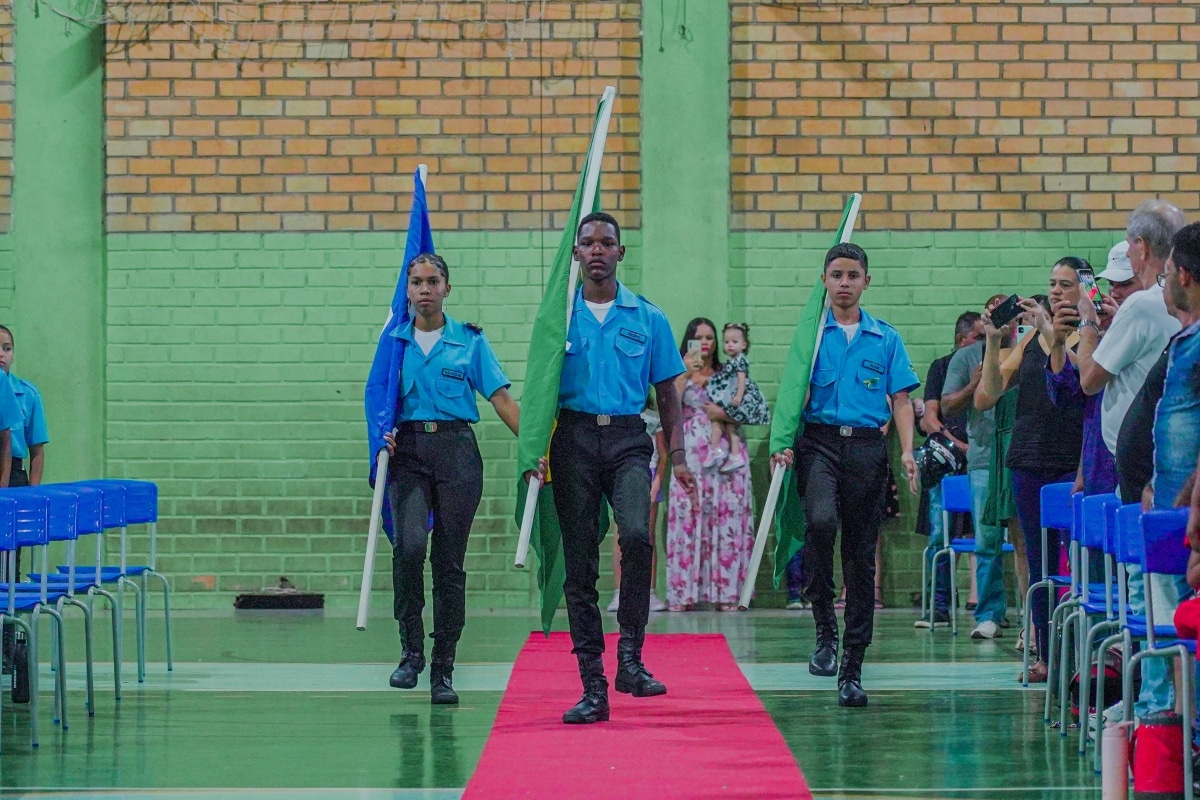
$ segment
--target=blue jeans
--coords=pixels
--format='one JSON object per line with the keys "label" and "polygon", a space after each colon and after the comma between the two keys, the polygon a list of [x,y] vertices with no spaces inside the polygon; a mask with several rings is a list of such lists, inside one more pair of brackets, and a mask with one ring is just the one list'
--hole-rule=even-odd
{"label": "blue jeans", "polygon": [[[945,547],[942,490],[940,484],[928,489],[930,533],[925,557],[927,568],[932,562],[932,555]],[[950,569],[954,557],[952,553],[949,558],[938,559],[933,606],[936,611],[949,613],[949,595]]]}
{"label": "blue jeans", "polygon": [[[1174,710],[1174,683],[1171,677],[1170,663],[1167,659],[1153,658],[1141,661],[1141,690],[1135,705],[1135,716],[1142,717],[1154,713]],[[1173,613],[1181,598],[1187,598],[1191,591],[1183,577],[1156,575],[1153,580],[1155,619],[1157,625],[1168,624],[1173,620]],[[1145,615],[1145,577],[1139,565],[1126,565],[1130,614]]]}
{"label": "blue jeans", "polygon": [[1004,582],[1003,552],[1004,532],[1001,527],[982,524],[983,512],[988,496],[989,469],[969,470],[971,489],[976,548],[975,552],[978,601],[974,616],[977,623],[991,621],[998,624],[1006,617],[1007,607]]}

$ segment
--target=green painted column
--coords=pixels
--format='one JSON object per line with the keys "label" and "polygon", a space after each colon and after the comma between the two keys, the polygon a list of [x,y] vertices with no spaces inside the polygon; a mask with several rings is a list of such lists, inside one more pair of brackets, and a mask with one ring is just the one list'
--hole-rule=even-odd
{"label": "green painted column", "polygon": [[663,0],[643,4],[642,191],[643,293],[666,311],[678,337],[691,317],[708,316],[720,326],[729,317],[730,89],[729,83],[730,15],[728,3],[705,0]]}
{"label": "green painted column", "polygon": [[104,27],[69,23],[46,7],[22,1],[15,3],[15,105],[13,214],[12,233],[15,245],[14,294],[15,372],[37,384],[43,395],[52,439],[47,449],[47,481],[104,477],[105,375],[104,123]]}

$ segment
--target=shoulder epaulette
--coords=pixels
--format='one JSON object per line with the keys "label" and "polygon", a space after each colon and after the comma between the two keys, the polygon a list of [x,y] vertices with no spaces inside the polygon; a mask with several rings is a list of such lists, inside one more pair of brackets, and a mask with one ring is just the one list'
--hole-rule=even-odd
{"label": "shoulder epaulette", "polygon": [[462,323],[463,327],[472,332],[476,334],[483,334],[483,328],[476,323],[470,322]]}
{"label": "shoulder epaulette", "polygon": [[639,294],[635,296],[638,298],[638,299],[649,307],[660,312],[662,312],[661,308],[643,296]]}

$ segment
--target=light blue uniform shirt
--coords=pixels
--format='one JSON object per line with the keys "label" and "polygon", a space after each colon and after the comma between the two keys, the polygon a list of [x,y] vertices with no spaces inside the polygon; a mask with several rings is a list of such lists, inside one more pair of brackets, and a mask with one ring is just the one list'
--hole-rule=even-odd
{"label": "light blue uniform shirt", "polygon": [[47,443],[49,439],[45,415],[40,393],[32,383],[18,377],[9,375],[12,392],[21,412],[22,424],[11,428],[12,458],[26,459],[29,455],[29,447]]}
{"label": "light blue uniform shirt", "polygon": [[618,282],[617,295],[602,325],[585,303],[581,287],[576,293],[568,335],[567,349],[561,374],[559,404],[561,408],[597,415],[637,415],[644,409],[650,385],[671,379],[684,372],[684,365],[674,341],[666,315],[657,307]]}
{"label": "light blue uniform shirt", "polygon": [[850,343],[838,326],[831,308],[827,313],[821,344],[815,360],[810,390],[810,398],[803,416],[805,422],[862,428],[882,426],[893,416],[886,399],[892,394],[917,388],[920,383],[898,332],[884,321],[875,319],[862,309],[859,328]]}
{"label": "light blue uniform shirt", "polygon": [[13,454],[16,458],[16,440],[23,430],[24,422],[21,409],[14,391],[14,382],[7,374],[0,370],[0,430],[8,430],[12,433]]}
{"label": "light blue uniform shirt", "polygon": [[425,356],[413,338],[413,322],[410,321],[390,334],[406,342],[401,369],[401,394],[396,421],[464,420],[473,423],[479,420],[475,391],[488,399],[497,391],[510,385],[485,336],[467,328],[446,314],[442,337]]}

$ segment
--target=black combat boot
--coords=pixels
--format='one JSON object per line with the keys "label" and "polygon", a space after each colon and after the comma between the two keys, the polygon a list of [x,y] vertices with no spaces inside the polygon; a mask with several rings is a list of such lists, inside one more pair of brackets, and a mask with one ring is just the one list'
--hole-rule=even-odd
{"label": "black combat boot", "polygon": [[864,649],[860,647],[848,647],[844,652],[838,677],[839,691],[839,706],[846,707],[862,707],[868,705],[868,696],[861,684],[861,672],[864,655]]}
{"label": "black combat boot", "polygon": [[424,670],[426,664],[423,647],[424,632],[422,624],[419,620],[416,624],[405,625],[402,621],[399,626],[402,651],[402,657],[398,666],[389,679],[389,685],[395,688],[410,689],[416,687],[418,675]]}
{"label": "black combat boot", "polygon": [[838,641],[838,627],[836,618],[830,609],[828,616],[819,617],[816,623],[817,635],[817,642],[809,663],[809,672],[814,675],[829,677],[837,674]]}
{"label": "black combat boot", "polygon": [[454,661],[454,656],[441,656],[435,654],[430,663],[430,682],[431,704],[436,705],[455,705],[459,704],[459,698],[452,686],[452,676]]}
{"label": "black combat boot", "polygon": [[583,695],[580,701],[563,715],[562,721],[566,724],[587,724],[609,720],[610,714],[607,692],[608,684],[603,672],[603,665],[600,655],[579,655],[578,659],[581,678],[583,685]]}
{"label": "black combat boot", "polygon": [[653,678],[642,662],[641,654],[645,633],[644,627],[621,626],[617,650],[617,672],[614,686],[618,692],[630,694],[636,697],[646,697],[666,694],[667,690],[663,683]]}

